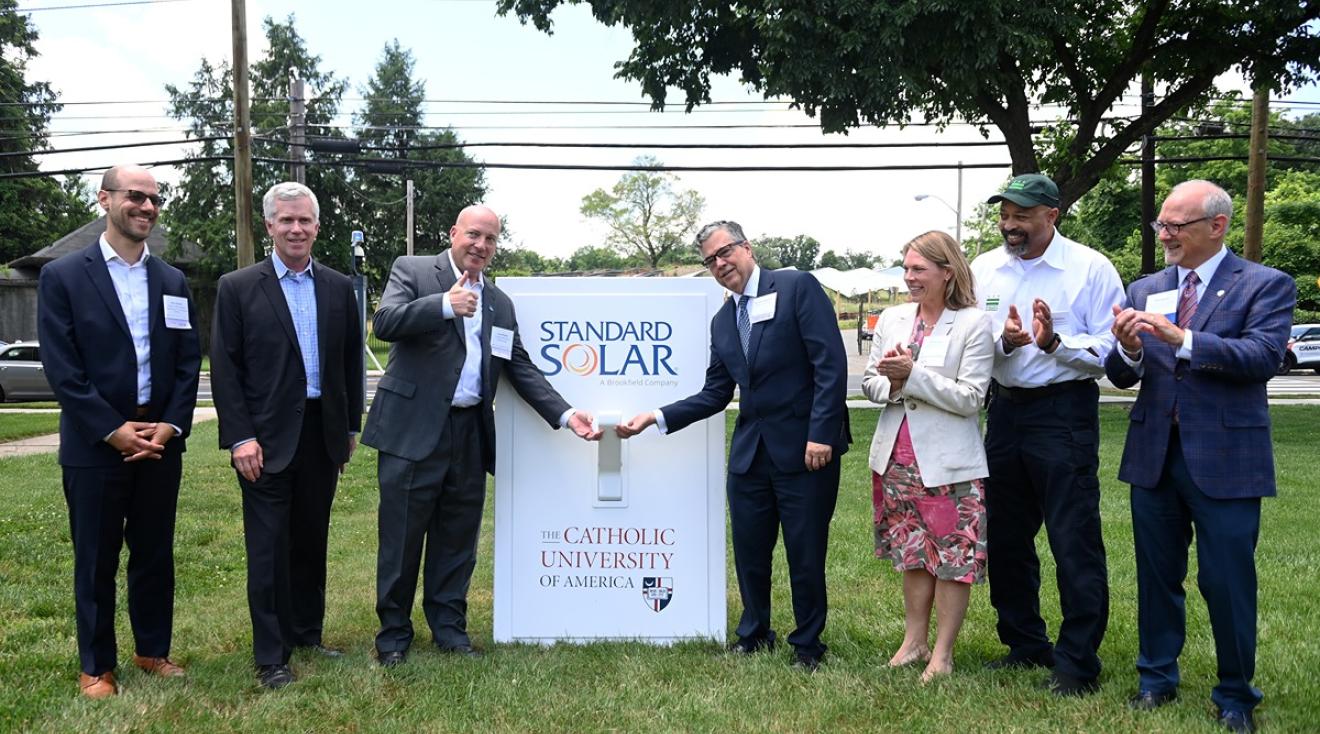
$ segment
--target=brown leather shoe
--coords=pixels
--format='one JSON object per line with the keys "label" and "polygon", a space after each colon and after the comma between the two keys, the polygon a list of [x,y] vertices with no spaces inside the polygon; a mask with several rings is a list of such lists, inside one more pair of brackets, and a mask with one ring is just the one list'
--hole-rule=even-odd
{"label": "brown leather shoe", "polygon": [[95,676],[80,672],[79,681],[82,695],[91,699],[100,699],[118,694],[118,690],[113,671],[108,671],[99,675]]}
{"label": "brown leather shoe", "polygon": [[184,669],[166,657],[145,657],[134,654],[133,659],[134,664],[146,673],[168,678],[173,677],[184,677],[186,673]]}

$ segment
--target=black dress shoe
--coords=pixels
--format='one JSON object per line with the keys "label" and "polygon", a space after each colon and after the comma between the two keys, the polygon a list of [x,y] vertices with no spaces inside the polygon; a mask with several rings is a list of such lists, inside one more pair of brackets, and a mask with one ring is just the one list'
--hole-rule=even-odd
{"label": "black dress shoe", "polygon": [[306,649],[327,658],[341,658],[345,654],[343,650],[326,646],[322,644],[318,643],[317,644],[306,646]]}
{"label": "black dress shoe", "polygon": [[1217,714],[1217,718],[1221,725],[1230,731],[1235,732],[1240,732],[1249,734],[1255,731],[1254,721],[1251,712],[1247,711],[1225,710],[1220,709]]}
{"label": "black dress shoe", "polygon": [[270,690],[278,690],[294,682],[295,678],[288,664],[257,665],[257,679],[260,686]]}
{"label": "black dress shoe", "polygon": [[438,649],[445,654],[475,659],[482,657],[482,652],[476,649],[469,644],[459,644],[457,645],[437,645]]}
{"label": "black dress shoe", "polygon": [[793,667],[812,673],[816,672],[820,667],[823,657],[823,653],[819,654],[814,654],[798,651],[796,651]]}
{"label": "black dress shoe", "polygon": [[396,667],[405,662],[407,653],[406,650],[400,650],[385,652],[377,650],[377,659],[380,666],[384,668],[391,668]]}
{"label": "black dress shoe", "polygon": [[1143,689],[1129,699],[1128,704],[1129,708],[1138,711],[1147,711],[1156,709],[1177,699],[1177,690],[1158,692]]}
{"label": "black dress shoe", "polygon": [[1058,697],[1079,697],[1089,695],[1098,691],[1100,687],[1096,679],[1080,679],[1067,674],[1056,671],[1044,680],[1043,687]]}
{"label": "black dress shoe", "polygon": [[1054,667],[1054,661],[1052,653],[1045,653],[1030,655],[1020,655],[1011,652],[1000,658],[986,662],[984,668],[991,671],[1016,669],[1039,668],[1050,669]]}
{"label": "black dress shoe", "polygon": [[732,653],[739,654],[750,654],[762,651],[772,651],[775,646],[775,639],[772,637],[758,637],[754,638],[744,637],[728,645],[727,650]]}

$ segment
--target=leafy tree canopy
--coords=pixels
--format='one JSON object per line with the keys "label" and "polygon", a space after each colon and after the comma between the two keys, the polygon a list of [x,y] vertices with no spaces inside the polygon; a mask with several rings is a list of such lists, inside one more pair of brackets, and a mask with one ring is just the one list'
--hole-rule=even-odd
{"label": "leafy tree canopy", "polygon": [[[710,102],[711,75],[732,74],[768,98],[789,98],[819,120],[825,132],[922,120],[942,125],[965,120],[996,128],[1004,137],[1016,173],[1046,171],[1059,183],[1065,210],[1103,177],[1135,142],[1177,113],[1214,95],[1216,78],[1231,71],[1280,91],[1315,78],[1320,58],[1320,0],[1203,0],[1199,2],[1100,0],[1046,3],[993,0],[971,2],[816,0],[669,0],[665,2],[629,2],[625,0],[499,0],[498,9],[550,33],[554,9],[566,3],[588,4],[599,22],[630,28],[636,45],[629,58],[616,63],[617,76],[638,82],[657,109],[665,106],[670,88],[681,89],[687,109]],[[1130,94],[1143,73],[1151,77],[1161,98],[1154,106],[1129,119],[1109,117],[1114,104]],[[1059,118],[1042,131],[1038,117]]]}
{"label": "leafy tree canopy", "polygon": [[816,267],[815,263],[820,249],[820,243],[811,236],[800,234],[792,238],[775,236],[762,237],[755,240],[755,245],[766,250],[778,263],[780,267],[794,267],[800,270],[810,270]]}
{"label": "leafy tree canopy", "polygon": [[[626,256],[637,255],[653,268],[674,259],[682,261],[695,259],[695,251],[685,252],[704,206],[704,199],[696,191],[676,189],[679,178],[671,174],[658,171],[643,170],[626,173],[609,191],[598,189],[583,197],[581,212],[585,217],[603,222],[610,229],[606,241]],[[661,166],[660,162],[652,156],[642,156],[634,162],[640,166]]]}
{"label": "leafy tree canopy", "polygon": [[[367,103],[356,117],[357,137],[365,147],[362,158],[391,160],[406,166],[397,174],[365,174],[354,177],[353,195],[348,204],[350,221],[365,232],[369,254],[366,266],[369,282],[376,288],[383,287],[394,259],[406,252],[406,178],[414,181],[414,253],[435,253],[448,246],[448,232],[462,208],[481,201],[487,192],[482,168],[444,167],[444,163],[471,163],[453,130],[422,130],[425,84],[414,77],[414,55],[395,41],[385,45],[374,74],[360,90]],[[507,246],[502,244],[496,255],[509,258]],[[530,271],[537,272],[532,263],[523,263]]]}
{"label": "leafy tree canopy", "polygon": [[[46,136],[51,116],[62,108],[48,82],[27,80],[27,62],[36,56],[35,44],[39,35],[26,16],[17,12],[15,0],[0,0],[0,97],[6,102],[0,108],[0,174],[32,173],[40,170],[34,152],[49,148]],[[0,178],[0,266],[40,249],[94,218],[91,202],[92,192],[75,176],[61,182],[52,177],[28,177],[24,178]]]}

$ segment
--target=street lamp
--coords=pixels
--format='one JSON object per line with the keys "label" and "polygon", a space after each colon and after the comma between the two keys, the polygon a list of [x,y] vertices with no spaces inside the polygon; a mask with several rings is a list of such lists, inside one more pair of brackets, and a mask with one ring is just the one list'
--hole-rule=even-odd
{"label": "street lamp", "polygon": [[938,196],[929,194],[916,194],[913,198],[917,201],[922,201],[928,199],[932,199],[938,201],[955,214],[956,220],[956,233],[955,237],[959,244],[962,245],[961,230],[961,213],[960,209],[956,208]]}

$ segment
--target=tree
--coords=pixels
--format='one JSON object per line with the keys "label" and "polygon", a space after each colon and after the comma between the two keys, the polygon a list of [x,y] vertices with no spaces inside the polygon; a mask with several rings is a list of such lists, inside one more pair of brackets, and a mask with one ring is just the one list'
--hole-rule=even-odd
{"label": "tree", "polygon": [[823,268],[828,267],[843,271],[861,268],[870,268],[875,266],[875,256],[868,253],[849,250],[840,255],[829,249],[821,256],[819,266]]}
{"label": "tree", "polygon": [[[629,27],[636,45],[629,58],[616,64],[618,77],[638,82],[657,110],[664,107],[670,87],[684,91],[687,110],[710,101],[710,76],[737,72],[741,82],[771,98],[789,98],[819,119],[824,132],[838,132],[862,125],[904,124],[918,118],[941,126],[964,120],[1000,130],[1016,173],[1048,171],[1059,185],[1065,210],[1105,175],[1134,143],[1180,111],[1214,94],[1216,78],[1236,69],[1254,83],[1281,91],[1313,78],[1320,64],[1320,5],[1316,0],[1225,0],[1200,2],[1097,0],[1037,4],[1000,0],[974,2],[794,0],[627,2],[623,0],[499,0],[498,9],[550,33],[552,11],[562,4],[587,2],[600,23]],[[1107,117],[1145,73],[1162,93],[1159,102],[1129,118]],[[1042,130],[1032,115],[1038,105],[1058,106],[1058,122]]]}
{"label": "tree", "polygon": [[[0,139],[0,175],[32,173],[40,171],[34,153],[50,148],[46,136],[51,116],[62,108],[53,89],[45,81],[27,81],[26,63],[36,56],[37,30],[16,9],[16,0],[0,0],[0,92],[4,93],[5,104],[0,104],[0,127],[4,132]],[[0,267],[49,244],[92,219],[91,193],[77,177],[66,177],[62,183],[53,177],[32,176],[19,178],[0,178]]]}
{"label": "tree", "polygon": [[[637,171],[624,174],[609,192],[599,188],[584,197],[580,211],[586,218],[603,221],[611,231],[606,241],[625,255],[639,255],[653,268],[679,254],[688,243],[704,207],[704,198],[694,191],[676,189],[678,178],[672,174],[656,171]],[[635,165],[659,167],[661,163],[653,157],[642,156],[635,161]]]}
{"label": "tree", "polygon": [[584,246],[573,252],[566,264],[568,270],[574,272],[608,270],[620,270],[640,266],[644,263],[638,255],[632,255],[626,258],[613,248],[600,246]]}
{"label": "tree", "polygon": [[[1320,137],[1313,133],[1320,118],[1316,114],[1294,121],[1276,114],[1270,118],[1269,164],[1263,228],[1262,263],[1294,276],[1299,288],[1298,308],[1307,311],[1320,311],[1320,294],[1314,286],[1320,273],[1320,175],[1311,163],[1285,160],[1317,156],[1320,151]],[[1175,121],[1160,128],[1156,156],[1162,159],[1208,159],[1164,164],[1157,169],[1156,198],[1161,201],[1176,184],[1192,179],[1208,179],[1222,186],[1235,200],[1235,215],[1225,242],[1240,254],[1243,240],[1247,166],[1245,159],[1248,147],[1249,111],[1230,99],[1212,105],[1194,121]],[[1116,170],[1079,201],[1072,214],[1060,221],[1061,232],[1106,252],[1126,283],[1140,276],[1142,227],[1147,225],[1140,221],[1139,186],[1133,172]]]}
{"label": "tree", "polygon": [[792,238],[774,236],[759,238],[755,244],[765,249],[774,255],[781,267],[794,267],[800,270],[810,270],[814,268],[820,246],[818,241],[807,235],[800,234]]}
{"label": "tree", "polygon": [[[393,260],[406,251],[406,230],[405,179],[414,180],[415,252],[437,252],[447,245],[447,232],[463,208],[485,198],[486,189],[483,169],[442,166],[448,163],[471,163],[452,130],[434,132],[419,129],[424,125],[425,84],[413,77],[415,63],[412,53],[395,41],[385,45],[374,74],[360,90],[366,101],[362,112],[356,116],[358,140],[365,146],[363,158],[391,161],[399,165],[400,174],[355,176],[357,194],[350,203],[350,217],[357,227],[365,231],[370,250],[366,269],[372,285],[383,285]],[[496,256],[510,258],[513,254],[502,245]],[[515,269],[537,270],[531,263],[524,262]]]}
{"label": "tree", "polygon": [[[253,241],[268,244],[261,215],[261,197],[272,184],[289,179],[287,137],[276,137],[288,129],[288,83],[293,74],[303,79],[307,90],[307,125],[314,135],[343,138],[343,133],[332,125],[348,83],[319,68],[321,58],[310,53],[295,28],[292,14],[281,24],[268,17],[263,22],[268,48],[265,56],[250,66],[251,120],[253,131]],[[218,274],[235,268],[234,210],[232,137],[215,141],[206,141],[188,157],[198,160],[182,165],[183,173],[173,200],[162,215],[174,236],[198,242],[204,254],[203,268]],[[167,84],[171,116],[188,122],[189,137],[232,136],[232,71],[225,61],[215,66],[205,59],[185,89]],[[345,272],[350,267],[349,236],[352,225],[345,215],[351,188],[351,172],[333,167],[325,156],[311,153],[306,170],[306,183],[317,196],[320,207],[320,233],[316,250],[317,259]]]}

